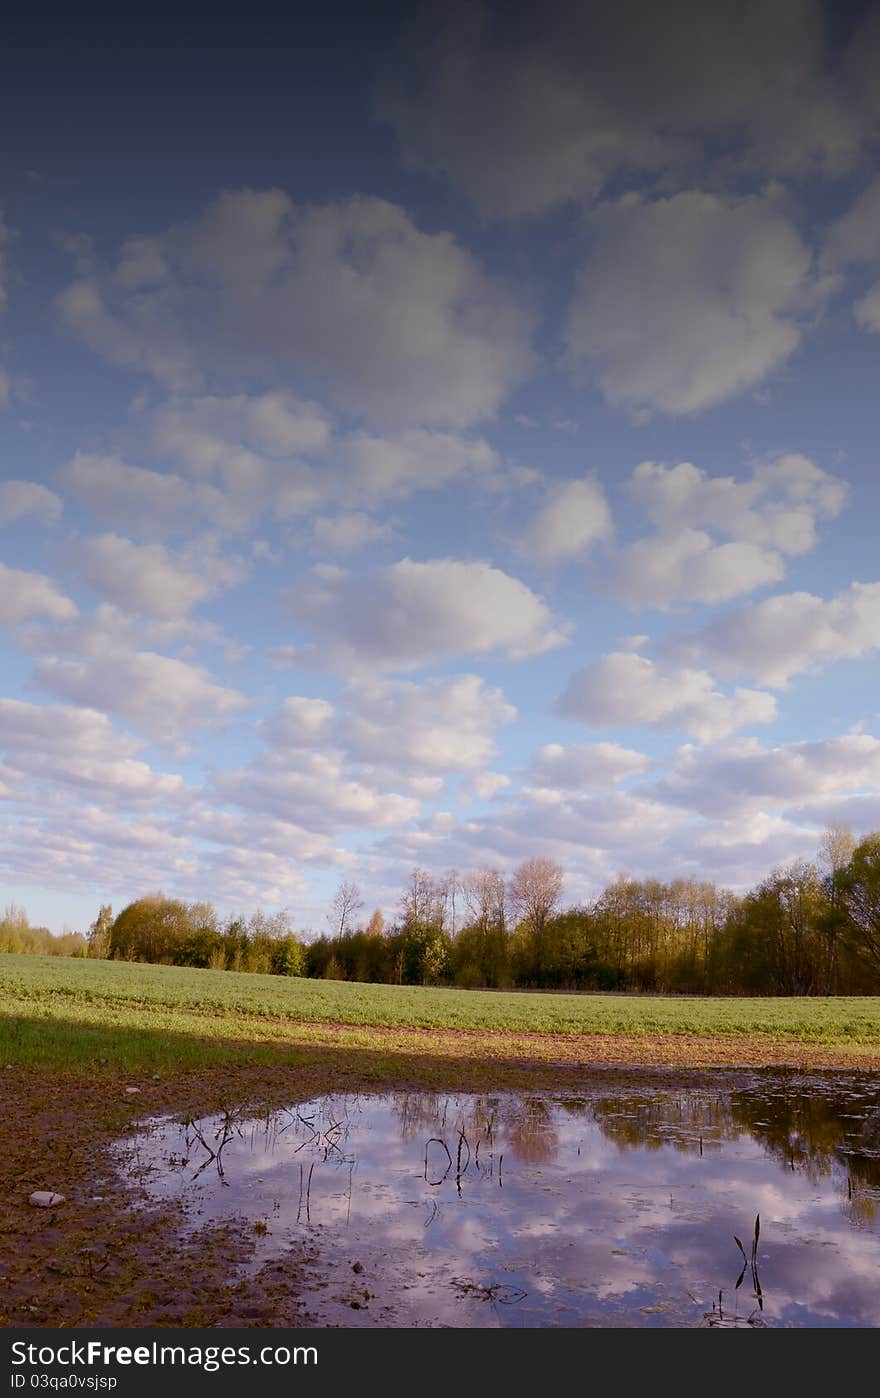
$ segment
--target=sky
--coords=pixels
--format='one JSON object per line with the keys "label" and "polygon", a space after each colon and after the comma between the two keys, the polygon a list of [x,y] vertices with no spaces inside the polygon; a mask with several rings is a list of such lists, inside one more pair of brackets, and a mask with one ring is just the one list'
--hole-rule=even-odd
{"label": "sky", "polygon": [[880,5],[806,0],[582,4],[247,6],[60,11],[17,7],[0,64],[0,778],[0,896],[58,932],[150,891],[212,902],[223,912],[287,909],[296,927],[321,930],[333,891],[344,878],[391,918],[411,869],[511,868],[536,855],[564,865],[566,903],[589,900],[617,875],[708,878],[741,891],[778,865],[814,855],[827,823],[880,829],[880,477],[877,446],[880,331]]}

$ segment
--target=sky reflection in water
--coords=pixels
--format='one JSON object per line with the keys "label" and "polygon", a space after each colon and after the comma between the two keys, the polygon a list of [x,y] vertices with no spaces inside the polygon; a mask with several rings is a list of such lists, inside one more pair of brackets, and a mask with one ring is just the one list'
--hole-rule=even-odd
{"label": "sky reflection in water", "polygon": [[[880,1087],[877,1078],[754,1075],[716,1089],[632,1087],[619,1083],[573,1095],[392,1093],[383,1095],[329,1096],[256,1120],[234,1113],[189,1124],[154,1122],[120,1148],[120,1160],[143,1181],[150,1197],[182,1197],[193,1227],[238,1213],[258,1223],[260,1261],[304,1240],[317,1245],[320,1258],[307,1301],[315,1322],[351,1325],[663,1325],[736,1324],[877,1326],[880,1322]],[[756,1214],[762,1220],[756,1258],[761,1305],[750,1266],[735,1287],[744,1263],[735,1235],[750,1258]]]}

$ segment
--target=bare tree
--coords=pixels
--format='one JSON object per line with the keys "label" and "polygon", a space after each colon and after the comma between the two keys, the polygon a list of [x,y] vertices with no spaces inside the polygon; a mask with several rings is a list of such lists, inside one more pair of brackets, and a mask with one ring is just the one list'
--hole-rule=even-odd
{"label": "bare tree", "polygon": [[857,844],[856,837],[848,826],[832,824],[825,829],[820,843],[818,859],[821,869],[836,882],[840,874],[850,862]]}
{"label": "bare tree", "polygon": [[497,870],[482,868],[470,872],[465,878],[462,885],[465,901],[474,924],[484,932],[493,926],[505,927],[505,885],[502,877]]}
{"label": "bare tree", "polygon": [[562,866],[550,858],[533,858],[522,863],[516,868],[510,881],[509,892],[510,899],[520,921],[525,923],[532,937],[536,969],[539,975],[544,969],[544,946],[546,925],[555,910],[562,889],[564,874]]}
{"label": "bare tree", "polygon": [[401,899],[401,916],[403,924],[411,928],[423,928],[432,926],[442,930],[445,925],[446,903],[446,891],[443,883],[437,883],[426,870],[419,868],[412,871],[408,886]]}
{"label": "bare tree", "polygon": [[451,938],[455,938],[457,927],[457,899],[463,888],[462,878],[456,869],[450,869],[438,885],[438,891],[442,891],[442,895],[445,908],[445,916],[444,920],[448,925]]}
{"label": "bare tree", "polygon": [[540,933],[556,907],[563,886],[564,872],[560,864],[550,858],[534,858],[525,861],[516,868],[510,882],[510,898],[520,920],[528,923],[533,932]]}
{"label": "bare tree", "polygon": [[343,881],[339,885],[332,901],[328,921],[333,929],[335,935],[342,936],[348,931],[352,920],[363,906],[363,901],[360,888],[356,883]]}

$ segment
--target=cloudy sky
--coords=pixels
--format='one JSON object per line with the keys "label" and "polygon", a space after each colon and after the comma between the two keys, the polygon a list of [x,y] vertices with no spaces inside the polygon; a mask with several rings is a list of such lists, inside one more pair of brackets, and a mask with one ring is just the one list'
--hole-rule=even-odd
{"label": "cloudy sky", "polygon": [[558,857],[571,901],[588,897],[617,873],[708,876],[739,889],[779,862],[813,853],[827,821],[880,828],[880,611],[878,407],[880,332],[880,6],[800,0],[552,3],[491,8],[389,4],[234,11],[158,10],[145,31],[131,14],[14,15],[4,54],[0,122],[7,135],[0,182],[0,895],[60,931],[153,888],[235,909],[288,907],[297,926],[321,927],[329,895],[344,876],[392,914],[406,873]]}

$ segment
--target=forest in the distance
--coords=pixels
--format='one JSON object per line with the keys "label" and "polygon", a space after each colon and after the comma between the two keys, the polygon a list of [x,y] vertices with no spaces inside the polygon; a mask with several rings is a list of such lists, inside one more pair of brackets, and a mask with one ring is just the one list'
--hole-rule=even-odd
{"label": "forest in the distance", "polygon": [[365,922],[363,901],[357,884],[341,882],[327,914],[328,931],[320,936],[295,931],[286,913],[221,918],[209,903],[187,903],[158,893],[136,899],[116,914],[104,905],[87,933],[68,932],[59,937],[30,924],[24,911],[11,905],[0,919],[0,952],[53,954],[376,983],[713,994],[824,995],[880,993],[880,832],[857,841],[848,829],[827,829],[817,858],[776,869],[743,896],[704,881],[616,878],[591,904],[562,908],[563,869],[551,858],[526,859],[506,880],[497,870],[452,871],[438,879],[419,869],[413,871],[394,919],[387,923],[378,908]]}

